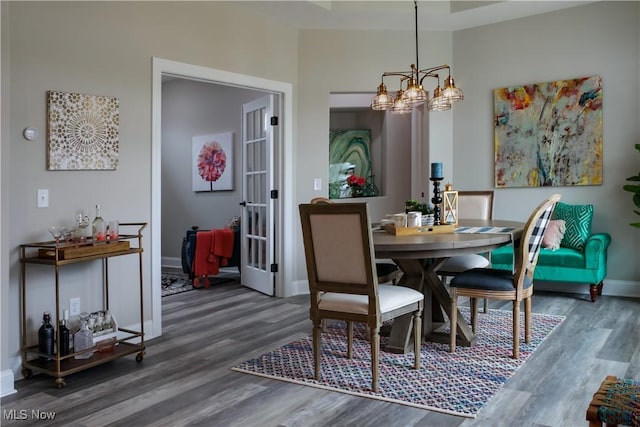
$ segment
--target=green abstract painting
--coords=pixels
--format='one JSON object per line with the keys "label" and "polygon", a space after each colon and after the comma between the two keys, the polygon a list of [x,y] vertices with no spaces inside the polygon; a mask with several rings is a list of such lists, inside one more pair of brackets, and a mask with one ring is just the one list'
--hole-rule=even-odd
{"label": "green abstract painting", "polygon": [[334,130],[330,131],[329,146],[329,197],[333,199],[353,197],[349,186],[346,182],[347,177],[351,175],[367,178],[372,175],[371,164],[370,146],[371,138],[371,132],[368,130]]}

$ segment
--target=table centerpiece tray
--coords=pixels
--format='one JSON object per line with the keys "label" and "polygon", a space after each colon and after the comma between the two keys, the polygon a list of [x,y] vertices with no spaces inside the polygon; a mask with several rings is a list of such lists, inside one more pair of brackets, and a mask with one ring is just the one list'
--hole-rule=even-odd
{"label": "table centerpiece tray", "polygon": [[427,234],[431,234],[454,233],[456,226],[455,224],[446,224],[442,225],[421,226],[417,227],[396,227],[393,225],[385,225],[384,227],[385,231],[393,235],[398,236],[422,235]]}

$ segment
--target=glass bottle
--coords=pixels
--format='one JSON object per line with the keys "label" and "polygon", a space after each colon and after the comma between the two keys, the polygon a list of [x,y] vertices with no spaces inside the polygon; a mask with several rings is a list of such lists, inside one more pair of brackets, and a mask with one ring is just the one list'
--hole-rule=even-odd
{"label": "glass bottle", "polygon": [[105,331],[112,332],[113,325],[112,324],[112,318],[109,310],[106,310],[104,315],[104,319],[103,328]]}
{"label": "glass bottle", "polygon": [[50,312],[46,311],[43,314],[43,318],[42,325],[38,332],[38,337],[39,353],[45,354],[50,357],[43,356],[39,357],[43,360],[49,360],[54,354],[54,339],[55,333],[53,325],[51,323],[51,319]]}
{"label": "glass bottle", "polygon": [[107,239],[107,230],[106,223],[101,216],[100,211],[100,205],[96,205],[96,215],[92,223],[92,234],[93,244],[106,243]]}
{"label": "glass bottle", "polygon": [[79,211],[76,215],[76,236],[79,242],[85,242],[87,237],[88,230],[87,229],[90,224],[90,220],[89,216],[84,213],[84,211]]}
{"label": "glass bottle", "polygon": [[60,323],[58,330],[59,354],[61,356],[65,356],[69,354],[70,350],[70,332],[66,324],[66,320],[62,319]]}
{"label": "glass bottle", "polygon": [[88,329],[88,320],[89,316],[86,312],[80,313],[81,326],[79,330],[74,334],[74,350],[77,354],[73,355],[75,359],[87,359],[93,356],[93,351],[89,351],[81,353],[78,353],[79,352],[93,347],[93,336],[92,332]]}

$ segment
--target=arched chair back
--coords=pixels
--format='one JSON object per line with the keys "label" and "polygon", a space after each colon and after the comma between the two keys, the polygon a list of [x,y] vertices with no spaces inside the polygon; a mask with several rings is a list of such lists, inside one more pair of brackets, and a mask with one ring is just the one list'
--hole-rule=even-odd
{"label": "arched chair back", "polygon": [[[520,302],[524,300],[525,304],[525,342],[530,342],[531,300],[533,293],[533,276],[539,253],[544,233],[549,223],[556,204],[560,199],[560,194],[554,194],[546,199],[535,208],[525,224],[518,248],[514,273],[504,270],[488,268],[476,268],[462,272],[453,278],[450,285],[451,301],[451,324],[450,351],[454,353],[456,345],[457,313],[457,300],[458,296],[468,297],[472,299],[472,307],[475,307],[475,298],[482,298],[505,300],[511,300],[513,304],[513,358],[517,358],[519,354],[520,320]],[[476,312],[472,309],[472,330],[476,331]]]}

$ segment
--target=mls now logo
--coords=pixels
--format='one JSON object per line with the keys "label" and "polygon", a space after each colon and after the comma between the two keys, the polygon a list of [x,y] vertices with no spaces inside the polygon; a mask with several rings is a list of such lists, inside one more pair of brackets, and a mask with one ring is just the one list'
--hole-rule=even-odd
{"label": "mls now logo", "polygon": [[29,419],[44,420],[53,420],[57,414],[53,411],[30,410],[24,409],[10,409],[8,410],[3,410],[3,419],[8,420],[25,420]]}

